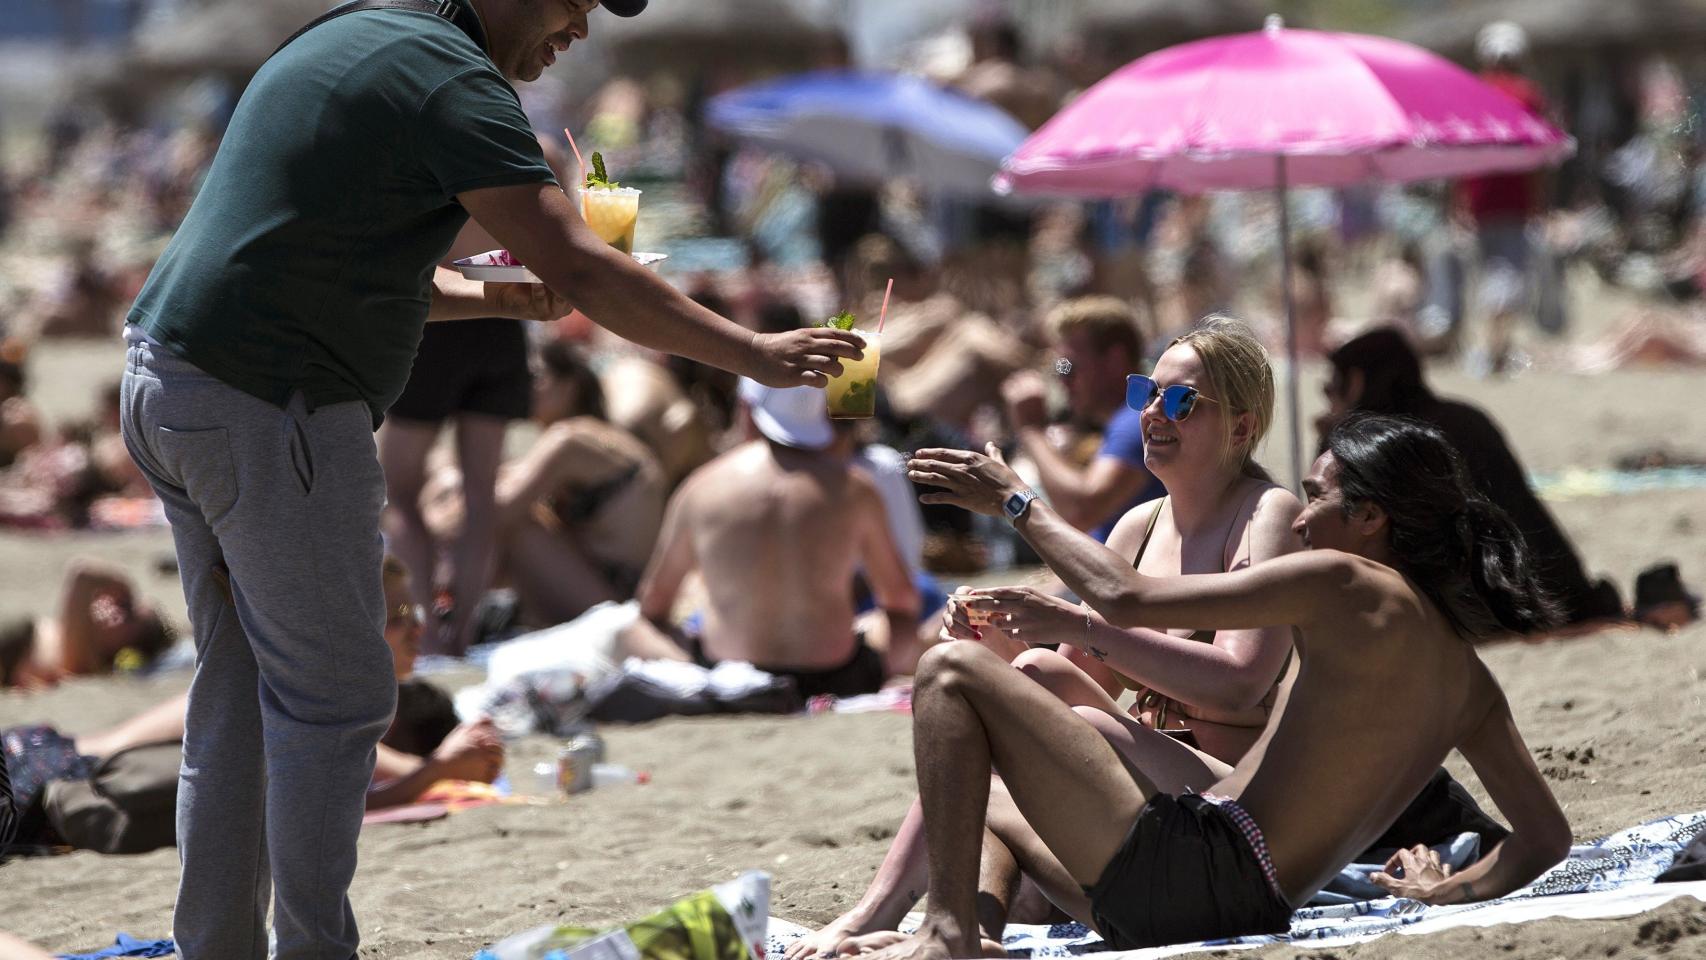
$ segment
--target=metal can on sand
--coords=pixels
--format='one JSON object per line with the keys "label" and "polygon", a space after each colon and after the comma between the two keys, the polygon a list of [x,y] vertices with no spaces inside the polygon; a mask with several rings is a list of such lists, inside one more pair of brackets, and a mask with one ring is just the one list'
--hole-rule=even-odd
{"label": "metal can on sand", "polygon": [[594,735],[581,735],[570,740],[559,750],[557,771],[559,788],[567,795],[588,791],[595,785],[592,774],[594,765],[600,761],[605,753],[602,740]]}

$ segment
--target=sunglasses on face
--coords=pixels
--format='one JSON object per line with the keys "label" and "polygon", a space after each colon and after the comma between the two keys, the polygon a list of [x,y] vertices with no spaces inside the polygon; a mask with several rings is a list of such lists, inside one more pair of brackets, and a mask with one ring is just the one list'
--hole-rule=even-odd
{"label": "sunglasses on face", "polygon": [[1147,376],[1132,374],[1127,377],[1126,405],[1139,413],[1148,408],[1159,393],[1162,401],[1162,412],[1166,419],[1175,422],[1184,421],[1196,408],[1198,401],[1218,402],[1190,386],[1179,384],[1162,387],[1153,379]]}

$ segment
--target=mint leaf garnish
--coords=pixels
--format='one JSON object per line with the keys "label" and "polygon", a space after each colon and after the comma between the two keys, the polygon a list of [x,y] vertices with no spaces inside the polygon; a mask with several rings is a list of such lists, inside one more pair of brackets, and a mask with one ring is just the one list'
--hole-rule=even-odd
{"label": "mint leaf garnish", "polygon": [[620,183],[609,180],[605,164],[601,152],[595,151],[591,154],[592,171],[586,175],[585,188],[615,189],[619,187]]}
{"label": "mint leaf garnish", "polygon": [[853,313],[849,311],[844,311],[826,321],[825,326],[830,327],[844,331],[850,331],[853,329],[856,319]]}

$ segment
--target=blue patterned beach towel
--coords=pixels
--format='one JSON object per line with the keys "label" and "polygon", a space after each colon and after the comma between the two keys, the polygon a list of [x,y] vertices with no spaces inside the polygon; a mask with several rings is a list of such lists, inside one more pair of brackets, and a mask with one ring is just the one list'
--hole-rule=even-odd
{"label": "blue patterned beach towel", "polygon": [[[1595,843],[1574,847],[1568,858],[1519,891],[1491,901],[1437,907],[1392,897],[1304,908],[1294,912],[1289,934],[1244,937],[1118,953],[1121,960],[1146,960],[1205,950],[1223,950],[1283,943],[1325,947],[1346,945],[1394,933],[1425,933],[1457,926],[1484,926],[1554,917],[1586,919],[1627,916],[1651,910],[1681,895],[1706,901],[1706,882],[1654,884],[1654,879],[1669,867],[1679,852],[1706,827],[1706,812],[1661,818],[1611,835]],[[1010,925],[1002,944],[1011,957],[1112,956],[1099,937],[1078,923],[1040,926]],[[772,918],[768,956],[780,956],[788,944],[810,932],[806,927]]]}

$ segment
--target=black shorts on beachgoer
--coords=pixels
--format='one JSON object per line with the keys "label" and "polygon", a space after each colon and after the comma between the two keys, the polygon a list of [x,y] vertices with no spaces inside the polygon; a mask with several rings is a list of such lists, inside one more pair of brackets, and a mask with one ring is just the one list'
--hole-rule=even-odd
{"label": "black shorts on beachgoer", "polygon": [[[838,667],[817,671],[777,669],[755,664],[758,669],[773,675],[792,678],[801,697],[808,698],[823,695],[847,697],[876,692],[881,689],[886,679],[886,671],[880,654],[859,638],[854,653],[847,662]],[[716,666],[716,662],[705,655],[701,641],[695,638],[691,642],[691,655],[696,663],[707,668]]]}
{"label": "black shorts on beachgoer", "polygon": [[527,363],[527,339],[522,320],[491,318],[427,323],[407,385],[387,413],[388,417],[438,424],[460,413],[482,414],[509,420],[527,418],[531,404],[531,378]]}
{"label": "black shorts on beachgoer", "polygon": [[1282,933],[1289,929],[1291,909],[1266,876],[1254,848],[1234,819],[1233,809],[1190,793],[1177,797],[1157,792],[1139,814],[1126,839],[1094,885],[1085,887],[1096,927],[1112,950],[1125,950],[1244,935]]}

